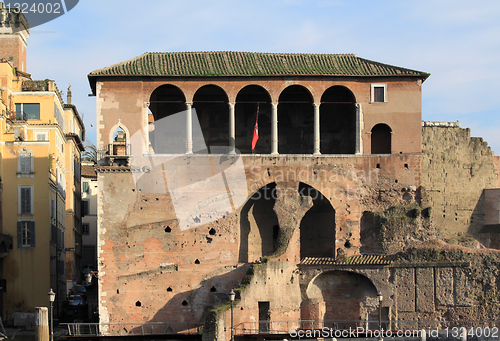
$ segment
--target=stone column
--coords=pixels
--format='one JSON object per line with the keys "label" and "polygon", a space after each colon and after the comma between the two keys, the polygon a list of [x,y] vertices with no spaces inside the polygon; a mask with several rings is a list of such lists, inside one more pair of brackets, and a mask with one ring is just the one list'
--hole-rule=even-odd
{"label": "stone column", "polygon": [[35,341],[49,341],[49,316],[47,307],[35,307]]}
{"label": "stone column", "polygon": [[362,131],[364,127],[363,124],[363,117],[362,108],[360,103],[357,103],[356,106],[356,143],[355,154],[360,155],[358,154],[363,154],[363,148]]}
{"label": "stone column", "polygon": [[314,107],[314,150],[313,155],[321,155],[320,148],[320,103],[313,103]]}
{"label": "stone column", "polygon": [[186,108],[187,106],[186,113],[186,154],[193,154],[193,150],[192,152],[193,147],[192,126],[192,102],[186,102]]}
{"label": "stone column", "polygon": [[229,154],[235,154],[235,103],[233,102],[229,102],[229,150]]}
{"label": "stone column", "polygon": [[271,155],[278,155],[278,103],[272,102],[274,103],[271,103],[272,110],[271,121]]}

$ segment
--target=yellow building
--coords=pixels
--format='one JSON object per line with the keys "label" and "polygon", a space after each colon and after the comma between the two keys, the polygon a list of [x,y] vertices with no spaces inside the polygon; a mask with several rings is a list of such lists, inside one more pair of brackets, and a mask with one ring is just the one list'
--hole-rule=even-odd
{"label": "yellow building", "polygon": [[4,258],[3,269],[6,291],[3,295],[2,317],[6,320],[11,320],[17,312],[34,312],[35,307],[48,305],[47,293],[52,288],[56,294],[56,317],[67,294],[67,281],[79,274],[76,267],[81,256],[80,179],[80,154],[83,149],[84,129],[83,123],[71,101],[65,104],[53,80],[33,81],[26,71],[26,40],[29,35],[27,24],[22,14],[16,14],[0,7],[1,28],[0,33],[0,176],[3,184],[1,213],[3,233],[13,238],[12,248]]}

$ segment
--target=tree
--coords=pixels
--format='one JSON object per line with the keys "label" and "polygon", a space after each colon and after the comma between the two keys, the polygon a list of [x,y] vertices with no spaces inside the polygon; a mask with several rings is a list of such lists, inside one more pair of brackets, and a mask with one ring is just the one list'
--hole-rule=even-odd
{"label": "tree", "polygon": [[97,147],[90,141],[85,141],[84,144],[85,150],[82,154],[82,161],[85,161],[97,163]]}

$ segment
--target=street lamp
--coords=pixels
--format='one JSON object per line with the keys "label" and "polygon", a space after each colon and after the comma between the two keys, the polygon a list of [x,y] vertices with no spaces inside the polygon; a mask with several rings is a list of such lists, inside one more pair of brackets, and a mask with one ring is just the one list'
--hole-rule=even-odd
{"label": "street lamp", "polygon": [[234,328],[233,311],[233,305],[235,298],[235,293],[233,289],[232,288],[229,294],[229,298],[231,303],[231,341],[234,341]]}
{"label": "street lamp", "polygon": [[379,307],[379,332],[381,329],[381,320],[382,322],[381,308],[383,299],[383,295],[380,293],[379,295],[378,293]]}
{"label": "street lamp", "polygon": [[54,304],[56,294],[53,292],[52,287],[48,293],[48,296],[50,304],[50,341],[53,341],[53,302]]}

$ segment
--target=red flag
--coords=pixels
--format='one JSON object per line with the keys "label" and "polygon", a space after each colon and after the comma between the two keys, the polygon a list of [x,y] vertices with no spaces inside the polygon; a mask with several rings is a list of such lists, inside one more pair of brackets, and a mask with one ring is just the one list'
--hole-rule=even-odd
{"label": "red flag", "polygon": [[258,105],[257,110],[256,121],[253,133],[252,143],[251,150],[254,151],[257,141],[259,137],[258,128],[258,119],[259,111],[259,107]]}

